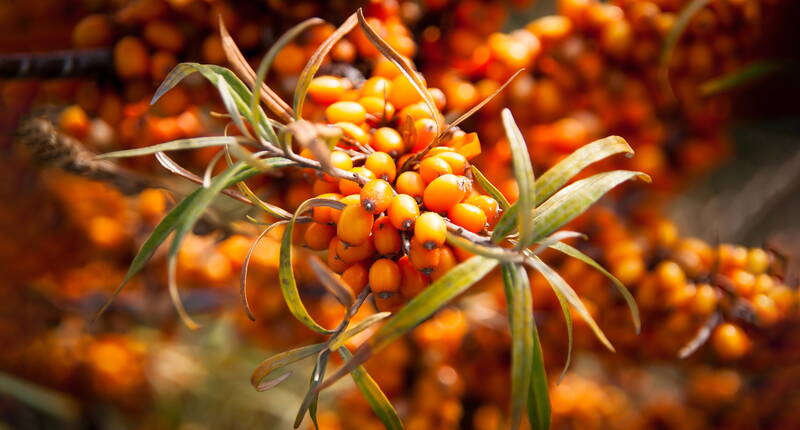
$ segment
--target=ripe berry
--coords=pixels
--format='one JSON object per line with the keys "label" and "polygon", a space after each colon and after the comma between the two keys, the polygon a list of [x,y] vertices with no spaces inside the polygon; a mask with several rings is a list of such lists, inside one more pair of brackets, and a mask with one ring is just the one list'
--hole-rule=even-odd
{"label": "ripe berry", "polygon": [[714,348],[719,356],[724,359],[731,360],[737,359],[745,355],[750,350],[750,341],[746,333],[739,327],[730,323],[723,323],[716,328],[712,336],[712,341]]}
{"label": "ripe berry", "polygon": [[411,238],[409,257],[414,267],[418,270],[427,275],[431,274],[439,264],[441,255],[440,248],[428,249],[421,242],[415,238]]}
{"label": "ripe berry", "polygon": [[474,205],[466,203],[458,203],[451,208],[448,212],[449,219],[454,223],[474,233],[480,232],[485,226],[487,219],[483,211],[478,207]]}
{"label": "ripe berry", "polygon": [[382,152],[374,152],[366,158],[364,166],[371,171],[372,171],[376,178],[382,179],[390,183],[395,182],[397,167],[394,160],[389,154]]}
{"label": "ripe berry", "polygon": [[404,152],[405,148],[401,135],[395,129],[388,127],[381,127],[374,132],[370,144],[376,151],[384,152],[393,156],[398,156]]}
{"label": "ripe berry", "polygon": [[498,218],[499,214],[499,203],[493,198],[486,195],[475,195],[467,199],[466,203],[474,205],[480,208],[485,213],[488,225],[493,225]]}
{"label": "ripe berry", "polygon": [[470,182],[467,178],[449,174],[445,174],[431,181],[426,188],[423,195],[423,200],[425,207],[429,210],[437,212],[445,212],[458,203],[470,192],[471,186]]}
{"label": "ripe berry", "polygon": [[335,123],[346,122],[344,123],[362,124],[366,119],[366,111],[362,105],[356,102],[350,101],[340,101],[332,104],[325,109],[325,114],[329,123]]}
{"label": "ripe berry", "polygon": [[427,277],[415,268],[411,262],[408,256],[403,256],[398,262],[402,277],[400,288],[400,292],[405,298],[410,299],[414,297],[424,290],[428,286],[430,282]]}
{"label": "ripe berry", "polygon": [[414,123],[415,135],[416,138],[413,147],[413,151],[420,151],[429,145],[434,139],[436,135],[436,125],[435,120],[428,118],[417,119]]}
{"label": "ripe berry", "polygon": [[450,150],[452,151],[446,151],[439,154],[436,156],[447,162],[450,166],[452,170],[453,174],[459,175],[463,175],[465,173],[467,165],[467,159],[461,154],[457,152]]}
{"label": "ripe berry", "polygon": [[[329,224],[335,222],[332,218],[332,213],[335,209],[328,207],[322,206],[312,208],[312,217],[315,222],[322,224]],[[335,200],[340,200],[342,196],[337,193],[330,193],[326,194],[322,194],[317,196],[317,198]]]}
{"label": "ripe berry", "polygon": [[324,105],[330,104],[340,100],[347,88],[344,80],[333,76],[319,76],[314,78],[309,85],[308,93],[314,102]]}
{"label": "ripe berry", "polygon": [[415,221],[419,215],[419,208],[415,199],[409,195],[403,194],[397,194],[393,199],[388,210],[388,215],[393,226],[399,230],[410,230],[413,226]]}
{"label": "ripe berry", "polygon": [[375,97],[385,99],[389,94],[391,87],[391,81],[383,77],[376,76],[366,80],[360,90],[363,97]]}
{"label": "ripe berry", "polygon": [[356,263],[347,268],[341,275],[341,279],[349,286],[356,295],[360,294],[363,289],[368,283],[368,272],[367,267],[364,263]]}
{"label": "ripe berry", "polygon": [[[338,201],[346,206],[353,205],[360,205],[360,194],[352,194],[340,198]],[[338,223],[342,213],[342,210],[330,208],[330,221],[335,224]]]}
{"label": "ripe berry", "polygon": [[372,234],[374,246],[377,252],[382,255],[387,255],[399,253],[401,249],[401,237],[399,231],[391,224],[391,220],[387,215],[378,219],[374,224]]}
{"label": "ripe berry", "polygon": [[372,214],[364,209],[359,205],[347,205],[342,211],[337,227],[337,237],[350,245],[358,245],[368,241],[374,221]]}
{"label": "ripe berry", "polygon": [[325,180],[320,178],[315,180],[312,186],[312,191],[313,195],[319,196],[325,194],[330,194],[334,193],[338,194],[339,188],[337,182],[329,182]]}
{"label": "ripe berry", "polygon": [[365,145],[369,143],[370,137],[364,129],[357,125],[352,123],[346,122],[341,122],[333,124],[343,130],[343,135],[362,145]]}
{"label": "ripe berry", "polygon": [[364,260],[373,256],[375,251],[371,238],[358,245],[351,245],[341,240],[337,243],[336,252],[337,256],[343,261],[348,264],[352,264]]}
{"label": "ripe berry", "polygon": [[336,249],[340,241],[336,236],[330,242],[327,253],[327,264],[330,269],[337,273],[342,273],[349,266],[342,259],[337,256]]}
{"label": "ripe berry", "polygon": [[[358,183],[355,182],[348,179],[339,179],[339,189],[342,195],[347,195],[356,194],[360,193],[361,189]],[[350,171],[364,177],[368,179],[374,179],[375,177],[373,173],[369,170],[363,167],[353,167]]]}
{"label": "ripe berry", "polygon": [[371,289],[378,297],[387,298],[396,293],[399,289],[401,282],[401,274],[397,263],[389,259],[379,259],[372,264],[369,270],[369,284]]}
{"label": "ripe berry", "polygon": [[304,236],[305,243],[310,249],[319,251],[327,248],[331,240],[335,235],[336,231],[333,226],[326,224],[322,224],[314,222],[309,225],[305,231]]}
{"label": "ripe berry", "polygon": [[394,117],[395,109],[393,105],[382,98],[376,97],[363,97],[358,99],[358,103],[362,105],[367,113],[375,117],[379,123],[389,121]]}
{"label": "ripe berry", "polygon": [[395,184],[396,189],[398,193],[407,194],[417,199],[421,200],[425,189],[426,184],[419,173],[410,171],[406,171],[399,175]]}
{"label": "ripe berry", "polygon": [[407,106],[423,100],[417,90],[405,76],[401,74],[392,80],[390,87],[389,96],[388,100],[398,109],[402,109]]}
{"label": "ripe berry", "polygon": [[422,160],[419,165],[419,172],[424,182],[428,184],[438,177],[447,174],[452,174],[453,172],[449,164],[443,159],[437,156],[429,157]]}
{"label": "ripe berry", "polygon": [[[353,163],[351,157],[347,153],[343,151],[336,150],[331,152],[330,161],[332,166],[343,170],[348,171],[353,168]],[[328,182],[337,182],[337,179],[327,174],[323,175],[323,179]]]}
{"label": "ripe berry", "polygon": [[391,185],[387,182],[381,179],[373,179],[362,187],[360,195],[361,206],[367,211],[374,214],[378,214],[386,210],[390,205],[394,195],[394,191]]}
{"label": "ripe berry", "polygon": [[458,264],[457,259],[453,251],[450,247],[446,246],[441,246],[439,255],[440,253],[439,263],[431,274],[431,279],[435,281],[440,278]]}
{"label": "ripe berry", "polygon": [[428,250],[440,247],[445,243],[447,228],[445,221],[441,216],[434,212],[423,212],[417,219],[414,226],[414,238],[422,244]]}

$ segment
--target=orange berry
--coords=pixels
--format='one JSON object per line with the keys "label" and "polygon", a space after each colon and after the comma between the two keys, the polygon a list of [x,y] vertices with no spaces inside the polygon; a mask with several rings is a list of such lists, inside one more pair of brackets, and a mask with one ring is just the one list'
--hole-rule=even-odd
{"label": "orange berry", "polygon": [[356,124],[362,124],[366,119],[366,111],[362,105],[353,101],[338,101],[328,106],[325,110],[326,117],[329,123],[333,123],[346,122]]}
{"label": "orange berry", "polygon": [[147,76],[149,71],[149,57],[146,46],[138,38],[131,36],[127,36],[118,41],[114,48],[114,62],[117,75],[124,79],[143,78]]}
{"label": "orange berry", "polygon": [[414,238],[422,244],[427,249],[432,249],[440,247],[445,243],[447,230],[447,226],[443,218],[438,214],[434,212],[423,212],[417,219],[414,226]]}
{"label": "orange berry", "polygon": [[722,358],[728,360],[733,360],[743,357],[749,350],[751,345],[749,338],[745,332],[739,327],[730,323],[723,323],[716,328],[712,336],[712,343],[718,355]]}
{"label": "orange berry", "polygon": [[[360,205],[360,194],[353,194],[342,197],[338,200],[346,206],[353,205]],[[338,223],[342,213],[342,210],[339,210],[331,208],[330,213],[330,218],[333,223]]]}
{"label": "orange berry", "polygon": [[451,248],[447,246],[442,246],[440,252],[439,262],[431,274],[431,279],[435,281],[437,280],[458,264],[456,256]]}
{"label": "orange berry", "polygon": [[394,261],[387,259],[378,259],[370,266],[369,273],[369,284],[371,289],[378,297],[387,298],[398,292],[401,282],[401,275],[399,267]]}
{"label": "orange berry", "polygon": [[397,192],[403,194],[407,194],[417,199],[421,199],[425,189],[426,184],[419,173],[411,171],[407,171],[400,174],[397,178],[395,185]]}
{"label": "orange berry", "polygon": [[461,201],[471,191],[471,183],[467,178],[450,174],[445,174],[431,181],[426,188],[423,195],[423,200],[425,207],[429,210],[437,212],[445,212]]}
{"label": "orange berry", "polygon": [[453,151],[446,151],[436,155],[436,156],[442,159],[447,162],[450,166],[453,174],[458,175],[462,175],[465,173],[467,165],[467,160],[464,156],[457,152]]}
{"label": "orange berry", "polygon": [[717,309],[718,298],[718,294],[715,288],[708,284],[700,284],[697,288],[691,307],[693,312],[698,315],[704,316],[709,315]]}
{"label": "orange berry", "polygon": [[402,240],[399,231],[391,224],[391,220],[387,215],[378,219],[374,224],[372,231],[374,245],[377,252],[381,255],[389,255],[399,253],[401,249],[401,242]]}
{"label": "orange berry", "polygon": [[337,237],[343,241],[350,245],[358,245],[364,243],[369,239],[374,221],[373,215],[369,212],[365,210],[359,205],[349,205],[342,210],[339,222],[337,224]]}
{"label": "orange berry", "polygon": [[359,245],[351,245],[341,240],[337,243],[336,252],[337,256],[343,261],[348,264],[352,264],[369,258],[373,256],[375,252],[372,239],[368,239]]}
{"label": "orange berry", "polygon": [[405,231],[410,230],[413,226],[415,221],[419,215],[419,208],[415,199],[407,194],[397,194],[393,199],[388,210],[388,216],[392,224],[396,229]]}
{"label": "orange berry", "polygon": [[277,54],[273,63],[273,67],[277,74],[283,76],[295,76],[301,72],[305,65],[307,56],[303,48],[294,43],[290,43],[283,47],[278,54]]}
{"label": "orange berry", "polygon": [[769,254],[761,248],[752,248],[748,251],[747,260],[747,269],[752,273],[757,275],[766,272],[769,267],[770,259]]}
{"label": "orange berry", "polygon": [[498,218],[500,209],[499,204],[495,199],[487,195],[476,195],[468,198],[465,202],[477,206],[484,212],[488,225],[493,225]]}
{"label": "orange berry", "polygon": [[382,98],[374,97],[361,97],[357,102],[362,105],[366,112],[379,120],[384,122],[389,121],[394,117],[395,109],[393,105]]}
{"label": "orange berry", "polygon": [[347,263],[346,263],[336,254],[336,249],[339,244],[340,240],[335,236],[331,241],[328,247],[327,256],[327,266],[332,270],[337,273],[343,273],[348,267]]}
{"label": "orange berry", "polygon": [[344,122],[336,123],[334,125],[342,129],[344,136],[349,138],[362,145],[368,144],[370,140],[370,137],[364,129],[356,124]]}
{"label": "orange berry", "polygon": [[331,240],[335,235],[336,231],[334,227],[330,225],[313,222],[305,229],[304,238],[306,244],[310,249],[319,251],[320,250],[325,250],[329,245]]}
{"label": "orange berry", "polygon": [[364,263],[360,262],[352,265],[341,273],[341,279],[350,287],[354,294],[359,295],[368,282],[368,271],[367,267]]}
{"label": "orange berry", "polygon": [[93,48],[101,48],[110,46],[113,40],[113,31],[111,21],[108,16],[100,14],[93,14],[85,17],[78,22],[74,29],[72,34],[73,46],[80,49]]}
{"label": "orange berry", "polygon": [[211,34],[204,39],[201,47],[202,57],[204,61],[214,64],[220,64],[226,62],[226,57],[223,46],[222,41],[220,36],[216,34]]}
{"label": "orange berry", "polygon": [[408,120],[408,118],[415,122],[421,119],[429,119],[433,118],[433,114],[428,107],[424,102],[418,102],[410,105],[401,110],[398,114],[399,121],[403,123]]}
{"label": "orange berry", "polygon": [[313,101],[319,104],[326,105],[339,101],[348,88],[345,80],[334,76],[319,76],[312,79],[307,92]]}
{"label": "orange berry", "polygon": [[[329,207],[323,206],[315,207],[311,209],[312,213],[312,217],[315,222],[322,224],[329,224],[333,222],[331,214],[334,209]],[[329,193],[317,195],[317,198],[328,199],[333,200],[337,200],[341,199],[341,195],[337,193]]]}
{"label": "orange berry", "polygon": [[361,88],[361,93],[363,97],[374,97],[382,99],[386,99],[390,93],[391,85],[391,80],[378,76],[374,76],[367,80],[366,80]]}
{"label": "orange berry", "polygon": [[443,159],[437,156],[431,156],[433,157],[428,157],[422,160],[419,165],[419,172],[424,182],[428,184],[440,176],[453,173],[451,166]]}
{"label": "orange berry", "polygon": [[416,152],[422,150],[430,144],[432,143],[436,136],[436,122],[430,118],[417,119],[414,123],[415,135],[414,145],[412,150]]}
{"label": "orange berry", "polygon": [[366,157],[364,166],[371,171],[376,177],[384,180],[390,183],[394,182],[395,180],[397,168],[394,159],[388,154],[384,152],[375,152]]}
{"label": "orange berry", "polygon": [[752,301],[752,306],[758,319],[758,322],[763,325],[771,325],[778,321],[780,314],[775,302],[772,298],[764,294],[757,294]]}
{"label": "orange berry", "polygon": [[[339,179],[339,188],[340,192],[344,195],[358,194],[361,190],[361,186],[357,183],[353,181],[346,179]],[[375,178],[375,175],[369,170],[364,167],[355,167],[349,170],[355,174],[356,173],[371,180]]]}
{"label": "orange berry", "polygon": [[184,44],[184,37],[180,30],[174,25],[166,21],[153,21],[146,24],[143,34],[146,41],[151,45],[164,50],[176,53],[180,51]]}
{"label": "orange berry", "polygon": [[409,105],[422,101],[422,97],[417,90],[405,76],[401,74],[392,80],[390,88],[388,101],[394,105],[396,109],[402,109]]}
{"label": "orange berry", "polygon": [[670,261],[662,261],[656,268],[656,272],[660,286],[666,290],[676,290],[682,288],[686,282],[686,277],[682,269],[677,263]]}
{"label": "orange berry", "polygon": [[446,104],[446,98],[444,93],[441,89],[437,88],[427,88],[431,95],[437,108],[441,111],[445,108]]}
{"label": "orange berry", "polygon": [[324,194],[338,193],[339,189],[338,187],[338,183],[334,182],[329,182],[323,179],[316,179],[312,186],[312,193],[318,196]]}
{"label": "orange berry", "polygon": [[384,152],[393,156],[397,156],[404,152],[405,146],[401,136],[395,129],[387,127],[381,127],[374,132],[370,144],[376,151]]}
{"label": "orange berry", "polygon": [[415,268],[411,262],[408,256],[403,256],[398,261],[402,277],[400,288],[400,292],[405,298],[410,299],[414,297],[424,290],[430,283],[427,277]]}
{"label": "orange berry", "polygon": [[386,210],[390,205],[394,195],[394,191],[391,185],[387,182],[381,179],[374,179],[364,185],[361,191],[360,198],[362,207],[367,211],[374,214],[378,214]]}
{"label": "orange berry", "polygon": [[410,243],[409,258],[415,268],[425,274],[430,275],[439,264],[441,255],[440,248],[427,249],[415,236]]}
{"label": "orange berry", "polygon": [[453,206],[448,212],[448,218],[454,223],[474,233],[477,233],[484,229],[487,219],[485,213],[478,207],[474,205],[466,203],[460,203]]}

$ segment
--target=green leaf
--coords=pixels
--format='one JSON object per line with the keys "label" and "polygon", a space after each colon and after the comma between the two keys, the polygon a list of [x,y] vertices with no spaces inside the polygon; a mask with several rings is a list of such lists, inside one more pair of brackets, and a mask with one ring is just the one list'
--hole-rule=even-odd
{"label": "green leaf", "polygon": [[533,241],[540,240],[581,214],[606,193],[621,183],[637,177],[649,182],[649,176],[641,172],[617,170],[602,173],[577,181],[563,188],[558,192],[535,209],[533,215],[533,222],[534,226]]}
{"label": "green leaf", "polygon": [[333,338],[329,342],[329,349],[333,351],[337,350],[343,346],[349,339],[373,326],[375,324],[391,316],[391,312],[380,312],[378,313],[372,314],[357,323],[343,332]]}
{"label": "green leaf", "polygon": [[[378,385],[369,374],[362,366],[356,366],[350,373],[355,384],[367,401],[374,412],[388,430],[403,430],[403,425],[394,408]],[[337,349],[344,361],[349,361],[352,357],[347,348],[343,347]]]}
{"label": "green leaf", "polygon": [[515,430],[519,428],[521,422],[523,409],[526,408],[532,375],[533,349],[533,329],[534,323],[531,293],[529,279],[523,266],[519,264],[503,263],[502,269],[512,342],[510,380],[511,378],[511,429]]}
{"label": "green leaf", "polygon": [[267,378],[272,376],[274,372],[286,366],[311,356],[321,351],[326,348],[326,343],[318,343],[286,351],[269,357],[257,366],[251,377],[251,383],[257,391],[265,391],[277,385],[289,376],[291,372],[275,377],[268,379]]}
{"label": "green leaf", "polygon": [[242,264],[242,268],[240,274],[240,299],[241,297],[243,307],[249,319],[255,322],[255,317],[251,309],[247,296],[246,287],[249,264],[253,253],[262,239],[272,230],[276,227],[282,225],[287,224],[289,220],[282,220],[274,223],[266,227],[256,238],[249,249],[247,254]]}
{"label": "green leaf", "polygon": [[319,393],[316,389],[324,377],[327,367],[330,351],[325,349],[319,353],[310,379],[309,388],[297,413],[294,424],[295,429],[301,425],[306,412],[308,411],[314,425],[315,429],[319,430],[319,427],[316,416]]}
{"label": "green leaf", "polygon": [[554,288],[553,291],[556,296],[562,311],[565,321],[567,332],[568,347],[565,362],[558,380],[558,384],[562,381],[566,373],[570,366],[571,362],[573,347],[573,324],[572,315],[569,308],[569,304],[560,290]]}
{"label": "green leaf", "polygon": [[502,110],[502,121],[509,144],[511,149],[514,175],[519,188],[519,198],[516,203],[519,213],[523,215],[517,217],[517,225],[520,235],[518,249],[527,248],[533,241],[533,226],[530,215],[535,207],[535,200],[536,192],[534,176],[526,143],[508,108]]}
{"label": "green leaf", "polygon": [[672,88],[669,79],[669,66],[674,50],[685,30],[696,13],[708,4],[711,0],[691,0],[680,11],[672,26],[664,39],[659,60],[659,73],[662,81],[671,92]]}
{"label": "green leaf", "polygon": [[625,285],[593,259],[574,247],[573,246],[560,242],[549,246],[569,256],[577,259],[592,267],[611,280],[614,285],[622,296],[629,308],[634,325],[637,334],[639,334],[641,329],[641,322],[639,309],[633,297]]}
{"label": "green leaf", "polygon": [[[160,98],[164,94],[175,86],[186,77],[196,72],[201,74],[214,85],[216,86],[220,79],[225,81],[226,83],[241,100],[250,100],[251,95],[249,90],[229,69],[214,65],[207,65],[196,63],[180,63],[170,72],[160,86],[159,86],[151,100],[151,104],[156,103]],[[243,110],[249,111],[248,108]]]}
{"label": "green leaf", "polygon": [[505,212],[510,206],[510,204],[503,194],[492,184],[478,168],[473,165],[470,165],[471,172],[484,191],[497,201],[501,209]]}
{"label": "green leaf", "polygon": [[498,264],[497,260],[480,256],[475,256],[456,266],[432,284],[403,307],[364,344],[357,350],[353,358],[320,386],[320,390],[328,386],[348,373],[368,359],[372,354],[380,350],[396,339],[415,327],[450,301],[481,279]]}
{"label": "green leaf", "polygon": [[485,246],[474,242],[470,240],[448,231],[446,234],[446,239],[449,244],[453,245],[477,255],[506,262],[521,262],[523,257],[517,252],[497,246]]}
{"label": "green leaf", "polygon": [[336,43],[340,40],[356,26],[357,19],[354,13],[322,43],[312,55],[299,76],[294,95],[294,103],[295,119],[300,119],[302,116],[303,107],[310,84],[319,68],[327,55]]}
{"label": "green leaf", "polygon": [[[615,154],[623,153],[630,156],[634,152],[623,138],[616,136],[610,136],[592,142],[581,147],[552,167],[537,179],[535,184],[536,194],[535,204],[538,206],[576,175],[585,168],[594,163]],[[496,225],[492,237],[493,242],[499,242],[515,229],[518,209],[516,203],[508,208]]]}
{"label": "green leaf", "polygon": [[554,244],[558,243],[563,240],[574,238],[581,238],[586,239],[587,237],[585,234],[573,231],[563,230],[554,233],[544,239],[540,241],[536,242],[537,247],[531,252],[535,255],[538,255],[548,248]]}
{"label": "green leaf", "polygon": [[73,398],[59,392],[46,388],[4,372],[0,372],[0,393],[10,397],[15,398],[24,404],[51,416],[72,423],[76,422],[81,418],[80,404]]}
{"label": "green leaf", "polygon": [[771,61],[761,61],[756,61],[743,67],[708,81],[702,84],[700,90],[704,96],[710,96],[736,88],[769,75],[781,69],[781,64]]}
{"label": "green leaf", "polygon": [[194,149],[216,146],[223,146],[235,144],[240,144],[244,145],[253,144],[252,140],[243,137],[233,136],[214,136],[210,137],[204,137],[181,139],[140,148],[110,152],[98,155],[96,159],[122,158],[149,155],[159,152]]}
{"label": "green leaf", "polygon": [[[235,98],[230,87],[227,83],[224,78],[218,75],[215,79],[216,81],[215,85],[217,88],[226,109],[230,115],[232,121],[243,135],[252,139],[252,135],[242,119],[242,113],[240,113],[240,108],[237,103],[242,106],[240,107],[246,108],[245,101],[250,99]],[[244,114],[250,116],[249,108]]]}
{"label": "green leaf", "polygon": [[611,351],[615,351],[612,345],[589,312],[572,287],[554,270],[542,261],[539,257],[530,255],[525,261],[528,265],[543,275],[553,289],[559,291],[569,303],[577,311],[592,330],[597,338]]}
{"label": "green leaf", "polygon": [[292,238],[294,225],[299,215],[314,207],[325,206],[341,210],[345,206],[340,202],[327,199],[321,199],[317,198],[307,200],[299,206],[285,230],[282,238],[279,259],[279,281],[282,293],[291,313],[299,321],[315,332],[323,334],[329,334],[333,331],[324,328],[317,323],[308,313],[300,297],[295,278],[291,261],[292,250]]}
{"label": "green leaf", "polygon": [[549,396],[549,390],[540,341],[535,323],[533,329],[532,375],[528,400],[528,415],[530,426],[532,430],[547,430],[550,428],[551,416],[551,408]]}

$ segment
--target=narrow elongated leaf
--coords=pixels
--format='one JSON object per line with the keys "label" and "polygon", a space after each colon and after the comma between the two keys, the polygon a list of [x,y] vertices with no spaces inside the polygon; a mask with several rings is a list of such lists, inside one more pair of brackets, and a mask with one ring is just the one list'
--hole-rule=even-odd
{"label": "narrow elongated leaf", "polygon": [[[254,85],[256,77],[255,73],[238,48],[226,28],[223,21],[220,16],[219,25],[223,49],[230,64],[243,79],[249,83],[251,87]],[[282,121],[288,122],[292,119],[293,115],[292,109],[270,88],[262,81],[260,88],[261,97],[265,102],[270,110]]]}
{"label": "narrow elongated leaf", "polygon": [[716,327],[722,320],[721,312],[714,312],[704,323],[698,330],[693,338],[678,352],[678,356],[680,359],[684,359],[691,355],[707,341]]}
{"label": "narrow elongated leaf", "polygon": [[[403,425],[394,408],[378,385],[369,374],[362,366],[356,366],[350,373],[353,380],[358,388],[364,396],[370,406],[387,430],[403,430]],[[353,357],[347,348],[342,347],[337,350],[345,362],[349,360]]]}
{"label": "narrow elongated leaf", "polygon": [[534,323],[531,293],[529,279],[523,266],[519,264],[503,263],[502,269],[512,342],[511,361],[511,415],[511,429],[515,430],[519,428],[522,418],[522,413],[527,404],[532,377],[533,347],[533,327]]}
{"label": "narrow elongated leaf", "polygon": [[500,93],[521,73],[526,69],[522,68],[518,70],[510,77],[497,89],[495,91],[465,113],[449,124],[444,132],[445,133],[454,128],[474,114]]}
{"label": "narrow elongated leaf", "polygon": [[534,255],[538,255],[549,247],[563,240],[574,238],[581,238],[585,239],[587,238],[585,234],[573,231],[562,230],[564,231],[558,231],[554,233],[546,238],[536,243],[537,247],[532,251]]}
{"label": "narrow elongated leaf", "polygon": [[269,215],[280,220],[287,220],[291,218],[292,214],[285,210],[279,207],[266,202],[257,196],[249,187],[245,182],[241,182],[236,185],[239,189],[250,201],[254,205],[265,211]]}
{"label": "narrow elongated leaf", "polygon": [[255,111],[260,101],[260,92],[256,92],[256,88],[261,88],[271,66],[279,52],[290,42],[299,36],[303,31],[312,26],[324,23],[325,21],[319,18],[314,17],[305,20],[296,25],[280,36],[272,45],[263,58],[257,70],[252,87],[253,96],[251,100],[251,111]]}
{"label": "narrow elongated leaf", "polygon": [[249,304],[247,296],[246,287],[247,277],[250,260],[254,251],[262,239],[274,228],[289,223],[285,220],[276,222],[266,227],[256,238],[250,248],[242,264],[242,268],[240,274],[240,296],[245,312],[250,320],[255,321],[255,317]]}
{"label": "narrow elongated leaf", "polygon": [[448,231],[446,238],[447,242],[474,254],[506,262],[521,262],[524,258],[517,252],[496,246],[484,246],[473,242],[454,233]]}
{"label": "narrow elongated leaf", "polygon": [[187,210],[197,198],[200,192],[200,188],[188,195],[181,201],[163,218],[140,248],[130,265],[126,274],[122,281],[97,313],[93,317],[92,322],[98,319],[105,311],[122,290],[133,277],[140,272],[145,265],[150,259],[157,249],[166,239],[179,223]]}
{"label": "narrow elongated leaf", "polygon": [[621,295],[629,308],[637,335],[641,330],[641,322],[639,309],[633,297],[625,285],[593,259],[574,247],[562,242],[551,245],[550,247],[581,261],[597,270],[609,279],[610,279]]}
{"label": "narrow elongated leaf", "polygon": [[426,84],[410,61],[405,57],[400,54],[385,41],[371,26],[365,19],[362,9],[358,8],[357,15],[358,22],[367,37],[380,53],[393,63],[408,80],[419,94],[429,110],[436,124],[436,133],[437,137],[443,133],[444,129],[444,121],[440,112],[436,105],[433,97],[428,89]]}
{"label": "narrow elongated leaf", "polygon": [[534,323],[533,330],[533,344],[531,381],[530,388],[530,393],[528,397],[528,414],[530,426],[532,430],[549,430],[551,419],[551,408],[549,396],[549,390],[541,346],[536,326]]}
{"label": "narrow elongated leaf", "polygon": [[76,400],[69,396],[42,386],[37,385],[33,383],[8,373],[0,372],[0,393],[5,398],[15,398],[26,405],[32,408],[58,419],[73,423],[77,422],[81,416],[80,405]]}
{"label": "narrow elongated leaf", "polygon": [[[577,174],[589,165],[613,155],[623,153],[630,156],[634,152],[623,138],[616,136],[611,136],[591,142],[579,148],[547,171],[536,180],[536,196],[535,205],[539,205],[552,195]],[[518,208],[517,204],[513,204],[505,212],[496,225],[491,239],[495,242],[499,242],[514,230],[516,226],[516,220]]]}
{"label": "narrow elongated leaf", "polygon": [[530,215],[535,206],[536,189],[534,176],[526,143],[510,111],[506,108],[502,112],[502,121],[509,144],[511,149],[514,175],[519,188],[519,198],[516,203],[520,216],[517,217],[517,227],[520,234],[518,249],[527,248],[534,240],[534,231]]}
{"label": "narrow elongated leaf", "polygon": [[480,256],[475,256],[456,266],[432,284],[403,307],[364,344],[356,352],[353,358],[344,364],[342,368],[324,382],[319,389],[323,389],[342,377],[367,360],[370,356],[415,327],[447,303],[481,279],[498,264],[497,260]]}
{"label": "narrow elongated leaf", "polygon": [[618,136],[608,136],[585,145],[573,152],[543,174],[536,180],[536,205],[540,204],[552,195],[586,167],[610,156],[621,153],[631,156],[634,152],[625,140]]}
{"label": "narrow elongated leaf", "polygon": [[288,373],[275,378],[266,379],[272,376],[273,372],[293,363],[316,354],[326,348],[326,343],[318,343],[286,351],[269,357],[257,366],[251,377],[251,383],[257,391],[265,391],[275,386],[288,377]]}
{"label": "narrow elongated leaf", "polygon": [[355,301],[355,297],[351,288],[333,273],[330,268],[316,256],[311,256],[309,261],[312,269],[322,284],[346,309],[350,309],[353,305]]}
{"label": "narrow elongated leaf", "polygon": [[317,199],[308,199],[299,206],[285,230],[281,241],[281,245],[279,257],[279,281],[284,298],[290,311],[296,319],[315,332],[323,334],[329,334],[333,332],[320,326],[309,314],[300,297],[295,278],[291,261],[292,257],[292,238],[294,225],[299,215],[314,207],[325,206],[341,210],[345,206],[340,202],[327,199]]}
{"label": "narrow elongated leaf", "polygon": [[564,317],[567,330],[567,339],[568,343],[567,348],[567,353],[564,365],[558,379],[558,384],[562,381],[571,363],[574,339],[573,334],[573,324],[572,315],[569,308],[569,304],[559,289],[553,289],[553,291],[556,296],[562,311]]}
{"label": "narrow elongated leaf", "polygon": [[244,137],[226,136],[214,136],[210,137],[204,137],[181,139],[145,147],[126,150],[116,151],[98,155],[96,159],[122,158],[149,155],[159,152],[194,149],[216,146],[222,146],[236,144],[248,145],[253,143],[253,141]]}
{"label": "narrow elongated leaf", "polygon": [[354,13],[326,39],[317,49],[312,55],[299,76],[297,85],[295,89],[293,107],[294,105],[295,119],[299,119],[302,117],[303,107],[310,84],[326,56],[337,42],[353,29],[357,23],[357,19]]}
{"label": "narrow elongated leaf", "polygon": [[391,315],[391,312],[381,312],[372,314],[357,323],[340,334],[331,339],[329,349],[333,351],[337,350],[345,344],[349,340],[356,335],[366,330],[381,321],[387,318]]}
{"label": "narrow elongated leaf", "polygon": [[659,60],[659,76],[664,86],[671,92],[672,88],[669,78],[669,65],[674,51],[682,35],[696,13],[706,6],[711,0],[690,0],[680,11],[672,26],[664,39]]}
{"label": "narrow elongated leaf", "polygon": [[[233,91],[242,101],[247,100],[249,101],[251,96],[248,88],[228,69],[214,65],[207,65],[196,63],[180,63],[172,69],[156,91],[151,101],[151,105],[155,103],[167,92],[188,76],[196,72],[201,74],[211,83],[216,86],[219,78],[223,79]],[[244,111],[249,111],[246,105],[242,104],[240,109]]]}
{"label": "narrow elongated leaf", "polygon": [[316,388],[321,382],[324,377],[329,359],[330,351],[325,349],[319,353],[310,379],[309,388],[299,409],[295,419],[294,426],[295,429],[301,425],[307,410],[314,425],[315,429],[319,430],[319,427],[316,416],[319,393]]}
{"label": "narrow elongated leaf", "polygon": [[743,67],[703,83],[700,89],[703,95],[708,96],[724,92],[763,78],[779,70],[780,64],[770,61],[756,61]]}
{"label": "narrow elongated leaf", "polygon": [[[253,138],[249,130],[243,121],[239,106],[237,106],[237,99],[235,99],[230,87],[222,76],[217,76],[215,85],[217,88],[226,109],[230,115],[232,121],[243,135],[251,139]],[[239,98],[238,103],[244,107],[245,101],[250,99],[244,99]],[[249,110],[245,112],[249,116]]]}
{"label": "narrow elongated leaf", "polygon": [[471,172],[480,185],[490,196],[496,200],[503,211],[507,210],[510,206],[510,204],[503,194],[492,184],[478,168],[473,165],[470,165]]}
{"label": "narrow elongated leaf", "polygon": [[554,270],[542,261],[539,257],[530,255],[525,261],[529,266],[543,275],[553,289],[559,290],[559,291],[569,303],[577,311],[592,330],[597,338],[611,351],[615,351],[612,345],[589,312],[572,287]]}
{"label": "narrow elongated leaf", "polygon": [[584,212],[589,207],[610,190],[621,183],[634,178],[638,178],[650,182],[649,176],[641,172],[617,170],[602,173],[577,181],[563,188],[558,192],[535,209],[533,215],[534,232],[532,236],[534,241],[540,240]]}

